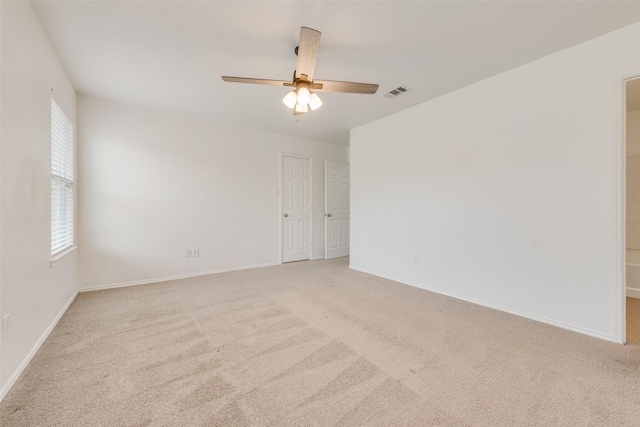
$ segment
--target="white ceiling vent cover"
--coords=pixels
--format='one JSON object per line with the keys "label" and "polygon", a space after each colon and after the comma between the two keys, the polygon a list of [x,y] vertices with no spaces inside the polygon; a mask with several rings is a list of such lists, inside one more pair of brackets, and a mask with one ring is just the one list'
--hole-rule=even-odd
{"label": "white ceiling vent cover", "polygon": [[402,85],[384,94],[385,97],[390,98],[394,98],[409,91],[408,87],[404,85]]}

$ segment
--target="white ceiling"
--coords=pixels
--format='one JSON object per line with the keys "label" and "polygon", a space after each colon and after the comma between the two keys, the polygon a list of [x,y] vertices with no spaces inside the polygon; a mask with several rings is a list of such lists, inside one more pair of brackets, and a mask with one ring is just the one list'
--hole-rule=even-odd
{"label": "white ceiling", "polygon": [[[329,2],[325,1],[305,2],[145,2],[33,1],[34,9],[57,50],[78,92],[133,104],[209,118],[221,122],[348,145],[348,130],[640,20],[640,2],[523,2],[456,2]],[[380,83],[377,95],[321,93],[324,104],[320,109],[297,118],[280,102],[288,89],[279,87],[223,83],[221,75],[288,80],[292,75],[297,61],[293,51],[297,44],[300,26],[307,26],[323,32],[315,71],[318,79]],[[408,86],[411,91],[395,99],[387,99],[382,95],[401,84]]]}

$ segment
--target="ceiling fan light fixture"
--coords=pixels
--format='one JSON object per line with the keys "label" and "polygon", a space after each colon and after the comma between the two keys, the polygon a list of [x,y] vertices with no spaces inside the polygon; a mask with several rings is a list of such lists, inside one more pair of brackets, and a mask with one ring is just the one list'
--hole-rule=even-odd
{"label": "ceiling fan light fixture", "polygon": [[311,94],[307,86],[299,86],[298,89],[297,94],[298,98],[297,99],[298,103],[306,106],[309,102],[310,100]]}
{"label": "ceiling fan light fixture", "polygon": [[295,50],[297,61],[292,80],[279,80],[226,76],[222,76],[222,80],[226,82],[268,85],[289,87],[294,90],[284,96],[283,102],[288,108],[293,109],[294,116],[306,113],[309,109],[314,110],[323,105],[322,101],[312,90],[330,92],[364,94],[375,94],[379,86],[378,84],[323,80],[314,80],[314,75],[321,33],[316,30],[306,27],[301,27],[299,43]]}
{"label": "ceiling fan light fixture", "polygon": [[298,96],[295,91],[291,91],[283,98],[283,102],[288,108],[293,109],[295,106],[297,102],[298,98]]}
{"label": "ceiling fan light fixture", "polygon": [[315,110],[321,106],[322,106],[322,101],[319,96],[315,93],[312,92],[310,96],[309,102],[309,106],[311,110]]}
{"label": "ceiling fan light fixture", "polygon": [[308,105],[306,104],[302,104],[299,102],[298,102],[295,107],[295,111],[298,113],[302,114],[308,112]]}

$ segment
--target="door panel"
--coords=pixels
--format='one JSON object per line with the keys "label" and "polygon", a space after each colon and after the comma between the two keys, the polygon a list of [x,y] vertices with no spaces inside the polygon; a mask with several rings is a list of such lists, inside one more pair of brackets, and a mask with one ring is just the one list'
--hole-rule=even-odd
{"label": "door panel", "polygon": [[350,223],[348,219],[342,221],[341,231],[342,233],[342,241],[344,246],[348,248],[350,239],[349,240],[350,234]]}
{"label": "door panel", "polygon": [[283,262],[290,262],[310,259],[310,223],[311,216],[310,183],[311,173],[310,160],[295,157],[283,156],[283,186],[282,205],[283,257]]}
{"label": "door panel", "polygon": [[349,165],[342,163],[325,161],[325,258],[328,259],[345,256],[349,255],[349,223],[350,219],[349,174]]}

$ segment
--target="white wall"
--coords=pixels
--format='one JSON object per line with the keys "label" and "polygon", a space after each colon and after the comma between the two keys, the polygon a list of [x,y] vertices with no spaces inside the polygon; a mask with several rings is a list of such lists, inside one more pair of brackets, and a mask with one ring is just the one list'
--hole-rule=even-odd
{"label": "white wall", "polygon": [[51,177],[50,154],[50,114],[52,93],[59,105],[74,123],[76,118],[76,97],[75,92],[48,39],[28,2],[1,2],[1,61],[2,65],[1,84],[1,177],[0,272],[1,296],[0,313],[4,316],[10,314],[10,333],[2,343],[0,359],[0,398],[25,364],[78,288],[77,269],[77,254],[73,254],[54,267],[50,268],[50,202]]}
{"label": "white wall", "polygon": [[[352,238],[351,267],[607,339],[613,339],[613,304],[614,286],[613,244],[616,231],[613,200],[615,152],[613,106],[614,74],[640,66],[640,24],[635,24],[353,130],[351,134]],[[419,265],[414,265],[413,256],[419,256]]]}
{"label": "white wall", "polygon": [[[279,198],[273,191],[279,189],[279,164],[281,152],[313,156],[313,203],[314,207],[313,258],[324,257],[324,160],[347,161],[347,148],[334,145],[124,105],[88,96],[79,96],[78,106],[79,128],[80,222],[82,287],[102,286],[279,262]],[[200,248],[200,257],[185,257],[186,248]]]}

